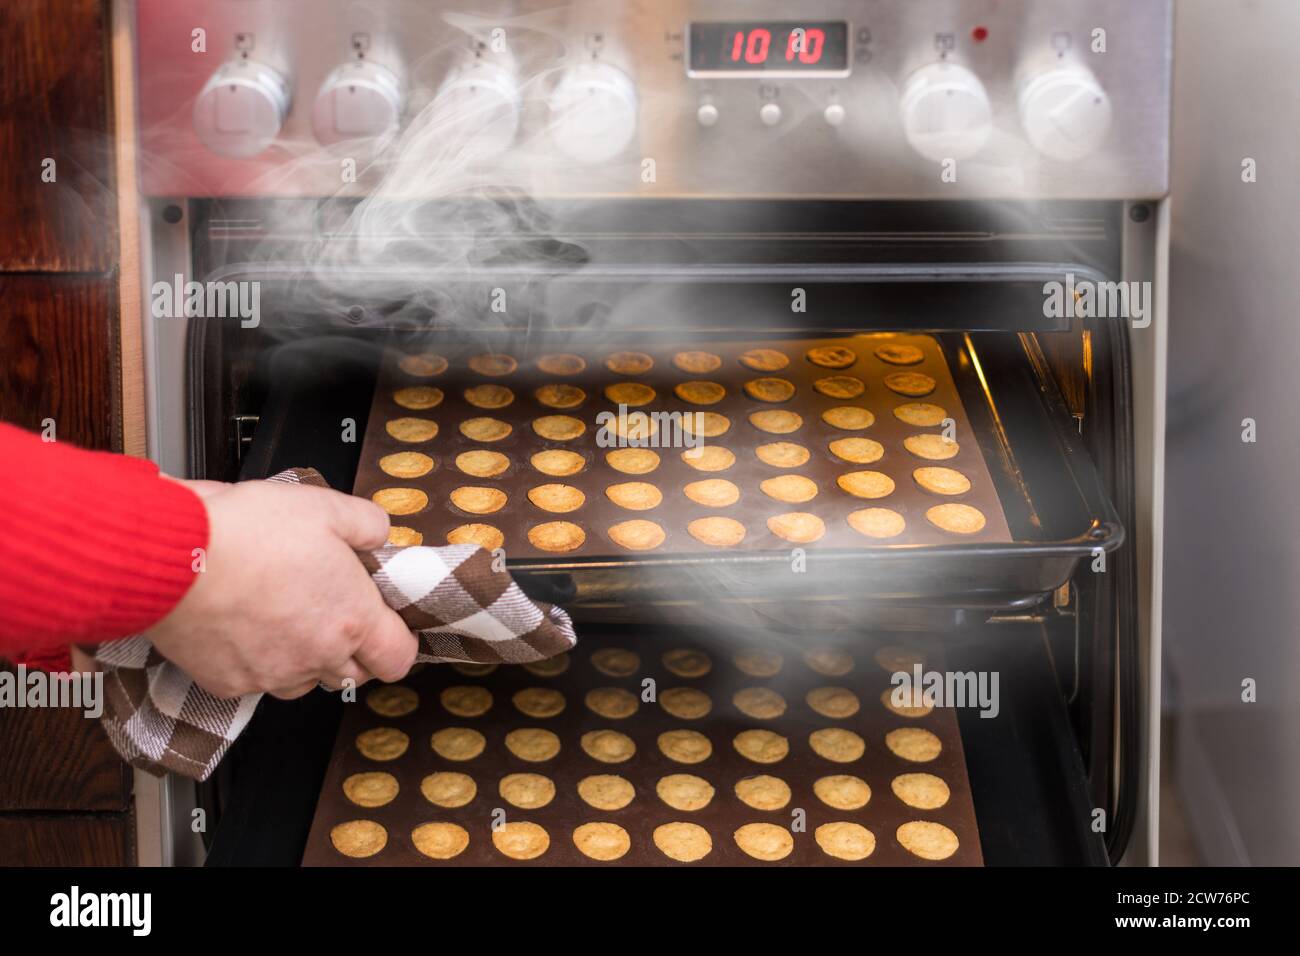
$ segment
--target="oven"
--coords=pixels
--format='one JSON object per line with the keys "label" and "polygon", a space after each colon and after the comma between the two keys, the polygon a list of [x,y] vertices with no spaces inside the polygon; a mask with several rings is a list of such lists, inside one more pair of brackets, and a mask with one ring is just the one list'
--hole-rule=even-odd
{"label": "oven", "polygon": [[[665,652],[689,648],[713,663],[712,709],[688,723],[714,750],[691,774],[717,791],[704,811],[718,862],[756,862],[732,837],[750,821],[792,832],[794,851],[773,861],[843,862],[822,845],[817,783],[834,769],[870,782],[870,799],[841,813],[873,834],[867,862],[936,862],[910,851],[902,826],[940,821],[961,843],[947,861],[990,865],[1153,863],[1171,4],[139,0],[135,18],[149,451],[169,473],[221,481],[316,467],[335,489],[371,494],[401,356],[450,356],[437,383],[451,397],[473,382],[461,358],[510,355],[523,375],[542,355],[579,354],[589,399],[569,417],[594,416],[605,387],[639,372],[601,366],[628,350],[653,357],[658,399],[686,379],[715,381],[725,392],[734,479],[757,503],[741,547],[701,544],[676,451],[636,483],[600,472],[604,448],[582,439],[587,502],[572,523],[588,530],[575,551],[535,547],[524,401],[501,415],[521,439],[497,485],[520,510],[477,521],[437,510],[394,519],[428,544],[442,544],[451,524],[498,523],[509,569],[529,595],[565,606],[579,630],[568,674],[457,675],[436,665],[408,678],[434,723],[447,688],[478,681],[497,699],[487,725],[504,733],[521,718],[508,701],[550,679],[567,697],[554,764],[550,853],[535,862],[587,862],[564,831],[583,817],[626,818],[627,862],[665,862],[653,839],[657,782],[670,767],[628,765],[633,804],[601,815],[580,798],[584,694],[611,681],[589,661],[601,649],[632,651],[647,668],[638,711],[623,726],[650,758],[666,725],[656,686],[694,678],[658,668]],[[215,776],[201,784],[136,777],[140,859],[148,863],[348,862],[329,855],[342,777],[366,710],[322,691],[292,703],[267,698]],[[941,739],[943,774],[880,744],[888,727],[913,725],[874,699],[892,648],[968,677],[993,696],[959,706],[941,696],[926,720]],[[864,751],[837,768],[804,749],[815,687],[859,679],[816,668],[817,654],[848,656],[861,680]],[[989,522],[972,535],[944,530],[922,478],[952,478],[947,449],[927,460],[902,442],[927,426],[961,449],[962,501]],[[824,534],[774,528],[765,456],[812,448],[816,503],[775,509],[823,522]],[[668,534],[647,548],[618,547],[608,530],[620,515],[601,493],[616,480],[661,496],[643,515]],[[785,662],[772,681],[784,717],[755,717],[740,702],[739,654],[765,651]],[[737,732],[790,720],[783,763],[736,766]],[[488,811],[520,812],[494,788],[514,758],[501,750],[477,776],[481,817],[456,817],[488,834]],[[881,346],[912,346],[937,391],[894,391]],[[946,810],[907,802],[895,782],[905,769],[947,778],[953,796]],[[891,461],[890,494],[849,503],[838,474]],[[424,862],[398,832],[431,804],[398,801],[388,852],[369,862]],[[789,784],[791,795],[761,811],[736,784],[761,775]],[[454,417],[426,449],[442,476],[456,473]],[[794,380],[796,398],[769,406],[746,389],[756,378]],[[835,406],[867,407],[875,421],[838,432],[824,413]],[[754,411],[793,411],[805,429],[751,428]],[[891,537],[856,532],[846,515],[907,523]],[[946,413],[920,426],[893,411],[906,403]],[[460,862],[504,862],[480,837]],[[848,350],[857,365],[805,360],[818,349]],[[746,365],[751,350],[780,353],[786,367]],[[703,353],[707,372],[686,375],[681,353]],[[826,380],[865,381],[865,399]]]}

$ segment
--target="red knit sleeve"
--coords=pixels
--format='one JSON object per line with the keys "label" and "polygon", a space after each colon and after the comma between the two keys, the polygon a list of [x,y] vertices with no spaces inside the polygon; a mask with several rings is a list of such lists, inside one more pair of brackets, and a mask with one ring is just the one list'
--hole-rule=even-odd
{"label": "red knit sleeve", "polygon": [[178,603],[193,582],[194,549],[206,547],[208,538],[207,512],[201,500],[183,485],[160,476],[156,465],[118,455],[81,450],[65,443],[50,442],[11,426],[0,424],[0,643],[0,656],[17,656],[19,652],[38,652],[73,643],[94,643],[143,631],[162,618]]}

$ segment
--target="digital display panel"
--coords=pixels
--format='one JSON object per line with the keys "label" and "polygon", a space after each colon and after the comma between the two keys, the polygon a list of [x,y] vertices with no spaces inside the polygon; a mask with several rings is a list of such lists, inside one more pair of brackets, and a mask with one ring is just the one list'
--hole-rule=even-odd
{"label": "digital display panel", "polygon": [[688,25],[690,72],[745,73],[807,72],[846,72],[848,63],[848,24],[843,21],[818,22],[782,21],[695,22]]}

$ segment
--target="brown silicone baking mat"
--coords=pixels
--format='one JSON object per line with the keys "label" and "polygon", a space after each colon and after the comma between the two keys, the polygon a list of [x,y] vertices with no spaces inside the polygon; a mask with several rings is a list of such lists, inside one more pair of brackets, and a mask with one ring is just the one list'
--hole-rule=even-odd
{"label": "brown silicone baking mat", "polygon": [[[873,657],[878,648],[902,645],[925,654],[925,670],[944,671],[941,648],[924,638],[866,640],[837,648],[853,655],[853,669],[844,676],[823,676],[808,667],[800,650],[787,641],[779,649],[785,660],[777,676],[763,678],[746,675],[732,662],[736,644],[641,632],[584,639],[568,656],[568,670],[556,677],[538,677],[523,666],[501,666],[485,676],[466,676],[453,665],[429,666],[402,682],[419,694],[418,710],[398,718],[381,717],[364,702],[375,685],[361,687],[358,700],[346,706],[303,858],[304,865],[427,866],[468,865],[915,865],[930,866],[983,865],[957,719],[953,709],[937,707],[922,717],[908,718],[891,713],[880,700],[891,676]],[[710,714],[690,721],[671,716],[659,703],[642,701],[634,715],[618,721],[599,716],[583,704],[588,690],[618,686],[639,695],[652,679],[656,697],[669,688],[687,686],[706,692],[713,702]],[[782,861],[761,862],[740,851],[732,834],[744,824],[765,822],[790,829],[802,810],[805,828],[793,834],[793,850]],[[696,864],[680,864],[661,854],[652,837],[657,826],[677,821],[696,823],[710,833],[713,849]],[[860,824],[875,836],[874,852],[854,864],[827,856],[815,840],[817,827],[840,820]],[[508,859],[492,844],[493,820],[534,822],[548,832],[549,848],[528,862]],[[616,823],[628,833],[631,849],[614,863],[598,863],[578,851],[571,836],[579,825],[595,821]],[[895,833],[907,821],[928,821],[948,827],[960,841],[955,853],[941,861],[924,860],[902,847]],[[531,811],[514,808],[499,795],[499,781],[510,773],[536,773],[551,778],[557,790],[551,804]],[[435,861],[415,850],[411,831],[428,822],[452,822],[467,831],[468,846],[452,860]],[[333,847],[330,833],[339,823],[370,820],[386,828],[387,845],[364,860],[346,857]],[[656,795],[656,782],[672,773],[694,774],[716,788],[708,805],[696,811],[673,810]],[[593,774],[616,774],[633,784],[636,794],[628,806],[611,812],[593,809],[578,796],[578,782]],[[941,777],[951,791],[947,803],[931,811],[907,807],[891,789],[891,780],[909,772]],[[439,770],[468,774],[477,786],[474,798],[461,808],[435,807],[421,795],[420,781]],[[379,808],[361,808],[344,797],[343,783],[351,774],[379,771],[393,775],[400,788],[394,800]],[[870,800],[858,810],[835,810],[820,801],[813,790],[818,778],[839,774],[855,775],[870,786]],[[734,792],[736,781],[759,774],[777,777],[790,786],[791,800],[782,810],[760,811],[743,804]],[[546,728],[557,734],[562,748],[553,759],[531,764],[511,754],[504,743],[507,732],[528,727]],[[739,755],[732,742],[737,733],[754,727],[772,730],[789,740],[789,754],[774,764],[758,764]],[[866,742],[863,757],[848,763],[832,762],[811,750],[809,734],[827,726],[856,732]],[[886,734],[898,727],[922,727],[937,736],[943,748],[935,759],[917,764],[894,754],[885,744]],[[444,727],[471,727],[487,738],[483,753],[467,761],[450,761],[432,751],[431,735]],[[658,734],[673,729],[697,730],[710,740],[713,753],[701,763],[683,764],[668,759],[657,747]],[[378,727],[398,728],[409,736],[409,748],[397,759],[381,762],[363,757],[354,743],[359,732]],[[601,763],[582,750],[581,735],[599,729],[614,729],[634,740],[636,753],[623,763]],[[825,686],[848,687],[860,700],[859,712],[838,721],[817,714],[804,700],[809,690]],[[731,702],[737,689],[762,686],[776,690],[786,700],[785,714],[761,721],[744,715]],[[470,718],[451,715],[439,702],[442,688],[467,685],[486,687],[494,702],[484,715]],[[529,687],[551,687],[565,695],[564,711],[545,720],[524,715],[511,703],[514,692]],[[713,665],[706,675],[693,679],[676,676],[662,664],[661,654],[677,647],[704,651]],[[592,653],[603,646],[633,650],[641,660],[634,674],[619,679],[599,672],[591,662]]]}
{"label": "brown silicone baking mat", "polygon": [[[792,544],[769,531],[767,518],[787,512],[808,512],[823,519],[827,531],[809,549],[839,549],[1012,541],[1005,515],[939,342],[927,334],[874,333],[836,338],[691,343],[677,348],[621,346],[653,356],[654,368],[638,376],[610,372],[603,361],[616,347],[588,351],[567,346],[511,351],[519,367],[508,376],[484,376],[471,371],[467,362],[484,348],[439,348],[449,367],[436,376],[412,377],[397,367],[402,353],[390,351],[379,376],[353,493],[368,497],[385,488],[416,488],[428,494],[428,504],[416,514],[393,516],[393,524],[420,532],[424,544],[445,544],[448,531],[468,523],[486,523],[502,531],[509,558],[585,559],[789,551]],[[644,382],[656,390],[656,399],[639,411],[716,412],[730,419],[729,431],[706,442],[732,450],[736,462],[724,471],[702,473],[681,460],[682,448],[656,448],[661,464],[647,475],[629,475],[611,468],[597,442],[597,414],[618,409],[604,394],[605,386],[624,381]],[[946,461],[926,461],[904,449],[908,435],[940,432],[941,428],[906,425],[892,411],[910,401],[940,405],[955,422],[958,453]],[[956,501],[977,507],[987,519],[981,532],[960,535],[934,527],[924,516],[928,507]],[[696,540],[686,529],[691,520],[713,514],[734,518],[746,527],[746,538],[734,548],[717,548]],[[905,518],[905,531],[889,539],[868,538],[851,529],[845,519],[852,510],[888,507]],[[548,521],[571,521],[587,535],[579,548],[561,553],[538,550],[527,538],[528,529]],[[612,525],[631,519],[648,519],[662,526],[666,539],[654,550],[633,551],[616,544],[606,532]],[[548,483],[569,484],[583,492],[586,502],[575,511],[557,515],[534,506],[526,496],[531,488]],[[960,495],[936,495],[914,483],[912,470],[929,464],[955,469],[969,478],[971,489]],[[858,469],[884,472],[896,483],[891,494],[874,500],[855,497],[837,487],[836,477]],[[806,503],[786,504],[760,491],[762,480],[783,474],[801,474],[817,483],[818,495]],[[452,504],[449,494],[460,486],[488,486],[506,493],[507,503],[487,516],[465,513]],[[633,481],[654,483],[664,498],[652,509],[634,512],[615,505],[604,492],[611,485]],[[711,478],[728,479],[740,489],[739,502],[722,508],[696,504],[682,490],[688,483]],[[532,468],[531,455],[548,448],[573,450],[587,459],[583,471],[571,477],[551,477]],[[501,452],[511,460],[508,470],[493,478],[472,477],[457,470],[456,455],[475,448]],[[434,459],[434,470],[416,479],[398,479],[382,472],[379,459],[399,451],[418,451]],[[868,437],[884,445],[883,457],[870,464],[847,463],[830,452],[829,442],[846,437]],[[776,468],[757,459],[756,446],[779,441],[798,443],[810,451],[809,461],[796,468]],[[536,417],[565,414],[585,422],[585,434],[568,442],[541,439],[531,426]],[[586,400],[576,409],[554,409],[538,403],[533,390],[546,383],[571,383],[586,391]],[[438,423],[437,437],[421,443],[400,442],[387,433],[385,423],[400,417],[426,418]],[[743,389],[745,381],[766,376],[786,379],[797,388],[789,402],[769,403],[751,399]],[[884,377],[900,370],[921,372],[936,380],[934,392],[921,398],[899,395],[885,387]],[[836,405],[860,406],[873,412],[876,421],[865,430],[845,431],[825,423],[821,412]],[[673,386],[692,379],[716,382],[726,387],[726,397],[712,406],[693,405],[677,398]],[[507,408],[487,411],[467,403],[464,389],[487,382],[507,386],[516,396]],[[788,435],[763,432],[749,422],[750,413],[778,408],[799,413],[802,426]],[[466,419],[487,416],[511,424],[510,436],[494,443],[465,438],[457,426]],[[423,411],[400,407],[392,397],[397,389],[417,385],[436,386],[445,396],[437,406]],[[583,356],[587,368],[573,376],[548,375],[536,367],[538,356],[568,351]],[[723,359],[717,371],[699,374],[680,372],[671,359],[681,349],[709,351]],[[830,398],[814,390],[814,381],[839,374],[864,381],[865,393],[853,399]],[[743,366],[737,357],[753,347],[777,349],[790,359],[785,369],[762,373]],[[817,346],[843,346],[855,352],[858,359],[846,369],[827,369],[805,360],[806,352]],[[873,349],[888,342],[920,347],[924,360],[909,366],[890,365],[877,358]]]}

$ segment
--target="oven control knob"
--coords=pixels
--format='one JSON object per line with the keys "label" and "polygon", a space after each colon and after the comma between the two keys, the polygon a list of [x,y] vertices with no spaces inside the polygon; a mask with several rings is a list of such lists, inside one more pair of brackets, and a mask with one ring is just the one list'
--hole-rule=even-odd
{"label": "oven control knob", "polygon": [[1080,159],[1096,151],[1106,139],[1111,125],[1112,111],[1109,98],[1090,71],[1082,65],[1070,63],[1028,77],[1018,85],[1018,103],[1021,121],[1027,138],[1038,151],[1051,159],[1067,161]]}
{"label": "oven control knob", "polygon": [[403,93],[400,82],[390,70],[376,63],[359,59],[341,65],[329,74],[318,93],[313,107],[312,120],[313,130],[318,141],[326,145],[346,140],[377,138],[394,132],[398,127],[403,109]]}
{"label": "oven control knob", "polygon": [[985,145],[992,131],[992,111],[984,86],[976,75],[964,66],[946,61],[932,63],[918,69],[907,78],[900,99],[901,118],[907,140],[918,153],[928,159],[939,162],[949,159],[961,159],[974,155]]}
{"label": "oven control knob", "polygon": [[581,163],[596,163],[608,160],[623,152],[631,143],[637,131],[638,101],[634,86],[628,74],[610,64],[594,62],[567,69],[548,100],[551,113],[551,136],[556,146],[568,157]]}
{"label": "oven control knob", "polygon": [[485,158],[500,154],[512,145],[517,135],[522,104],[518,83],[513,69],[489,62],[476,61],[450,74],[440,88],[429,109],[427,129],[435,134],[442,144],[463,155]]}
{"label": "oven control knob", "polygon": [[206,147],[216,154],[233,158],[248,158],[262,152],[276,139],[289,109],[291,100],[289,85],[274,69],[255,61],[243,59],[224,64],[205,84],[194,103],[192,121],[196,134]]}

